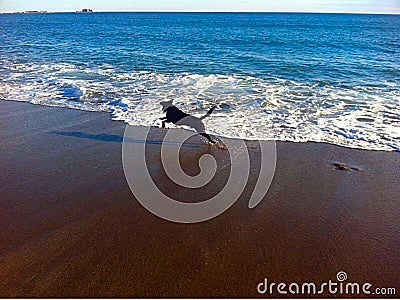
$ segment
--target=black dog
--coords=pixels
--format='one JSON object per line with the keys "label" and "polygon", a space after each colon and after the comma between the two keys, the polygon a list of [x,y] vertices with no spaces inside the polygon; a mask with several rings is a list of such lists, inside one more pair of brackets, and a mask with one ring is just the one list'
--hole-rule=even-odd
{"label": "black dog", "polygon": [[193,128],[201,135],[206,138],[209,142],[215,144],[213,143],[217,143],[211,139],[210,135],[205,132],[205,128],[204,124],[202,120],[210,115],[214,110],[218,106],[213,106],[205,115],[200,118],[195,117],[185,113],[173,105],[173,100],[172,100],[159,103],[163,106],[163,112],[166,112],[166,117],[160,118],[162,121],[162,128],[165,128],[165,123],[172,123],[178,125],[184,125]]}

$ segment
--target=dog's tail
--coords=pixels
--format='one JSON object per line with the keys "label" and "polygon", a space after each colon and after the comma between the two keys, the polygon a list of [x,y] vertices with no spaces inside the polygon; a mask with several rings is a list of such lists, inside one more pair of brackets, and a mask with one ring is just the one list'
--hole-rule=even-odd
{"label": "dog's tail", "polygon": [[204,116],[200,117],[200,120],[202,120],[210,115],[215,109],[216,108],[217,108],[216,104],[215,106],[211,107],[209,110]]}

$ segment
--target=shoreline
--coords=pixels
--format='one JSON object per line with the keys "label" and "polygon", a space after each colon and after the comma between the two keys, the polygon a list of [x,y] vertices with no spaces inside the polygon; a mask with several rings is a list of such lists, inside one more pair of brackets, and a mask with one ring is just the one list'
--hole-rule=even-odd
{"label": "shoreline", "polygon": [[[328,142],[324,141],[315,141],[311,140],[305,141],[276,140],[272,139],[264,139],[262,140],[254,138],[255,139],[228,136],[216,135],[216,136],[228,139],[233,139],[242,140],[246,142],[250,142],[267,141],[265,142],[273,141],[277,143],[310,144],[319,144],[338,147],[346,149],[354,150],[369,151],[379,152],[396,153],[400,153],[400,148],[396,149],[392,148],[391,150],[385,149],[368,149],[360,147],[342,145]],[[36,106],[43,107],[59,108],[64,109],[85,112],[94,113],[109,114],[109,120],[115,122],[119,122],[127,126],[128,124],[125,120],[121,119],[122,120],[113,119],[111,111],[101,110],[92,110],[80,108],[72,107],[66,107],[54,105],[39,104],[16,100],[4,100],[0,99],[0,102],[10,102],[25,103]],[[144,127],[150,127],[145,125]],[[136,125],[130,125],[133,126],[138,126]]]}
{"label": "shoreline", "polygon": [[[2,231],[0,235],[0,297],[258,297],[256,286],[267,277],[270,282],[324,282],[335,279],[338,271],[346,271],[350,282],[370,282],[375,287],[395,287],[400,292],[399,278],[400,212],[400,177],[400,156],[398,152],[363,150],[322,143],[277,142],[277,165],[275,175],[268,193],[257,207],[251,210],[247,208],[254,176],[236,203],[224,213],[214,219],[198,224],[176,224],[158,218],[143,208],[130,191],[122,169],[121,142],[126,123],[110,121],[109,113],[60,108],[13,101],[0,101],[2,136],[0,171],[2,175],[0,209]],[[192,196],[186,189],[177,189],[168,182],[157,158],[150,166],[165,191],[173,189],[180,200]],[[189,173],[196,173],[198,151],[207,152],[200,140],[193,140],[198,146],[184,151],[184,168]],[[195,198],[200,201],[224,184],[223,175]],[[156,157],[161,144],[152,144],[149,151]],[[158,138],[164,134],[160,129],[153,137]],[[257,156],[251,153],[251,159],[257,162]],[[224,156],[216,153],[218,159],[224,160]],[[252,146],[256,141],[245,141]],[[257,174],[255,168],[250,175]],[[335,295],[323,294],[327,298]]]}

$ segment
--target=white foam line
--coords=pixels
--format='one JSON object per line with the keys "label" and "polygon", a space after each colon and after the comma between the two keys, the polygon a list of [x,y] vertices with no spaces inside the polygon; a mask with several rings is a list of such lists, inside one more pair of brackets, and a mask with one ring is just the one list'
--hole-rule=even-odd
{"label": "white foam line", "polygon": [[381,150],[400,150],[399,132],[400,114],[400,86],[382,83],[378,86],[361,86],[347,87],[329,86],[328,82],[308,84],[276,78],[267,80],[255,77],[235,75],[206,75],[185,73],[171,74],[141,71],[126,73],[122,73],[110,65],[90,67],[64,63],[56,64],[14,64],[6,61],[1,67],[0,72],[8,73],[0,83],[0,95],[2,99],[28,101],[36,104],[58,106],[87,110],[111,111],[114,120],[122,120],[133,125],[154,125],[154,120],[162,115],[159,102],[171,98],[178,107],[191,114],[201,117],[213,104],[220,104],[221,108],[216,110],[210,118],[205,119],[207,130],[213,134],[235,138],[285,140],[300,142],[312,141],[325,142],[358,148]]}

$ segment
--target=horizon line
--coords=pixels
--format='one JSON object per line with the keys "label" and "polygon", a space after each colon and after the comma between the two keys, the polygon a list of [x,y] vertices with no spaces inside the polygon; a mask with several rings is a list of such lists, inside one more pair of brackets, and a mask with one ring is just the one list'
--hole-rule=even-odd
{"label": "horizon line", "polygon": [[82,12],[82,10],[68,10],[64,11],[44,10],[27,10],[23,11],[0,11],[1,14],[14,14],[31,12],[44,13],[82,13],[86,14],[97,13],[284,13],[323,14],[354,14],[377,15],[400,15],[400,12],[351,12],[329,11],[215,11],[193,10],[182,11],[178,10],[103,10],[88,12]]}

